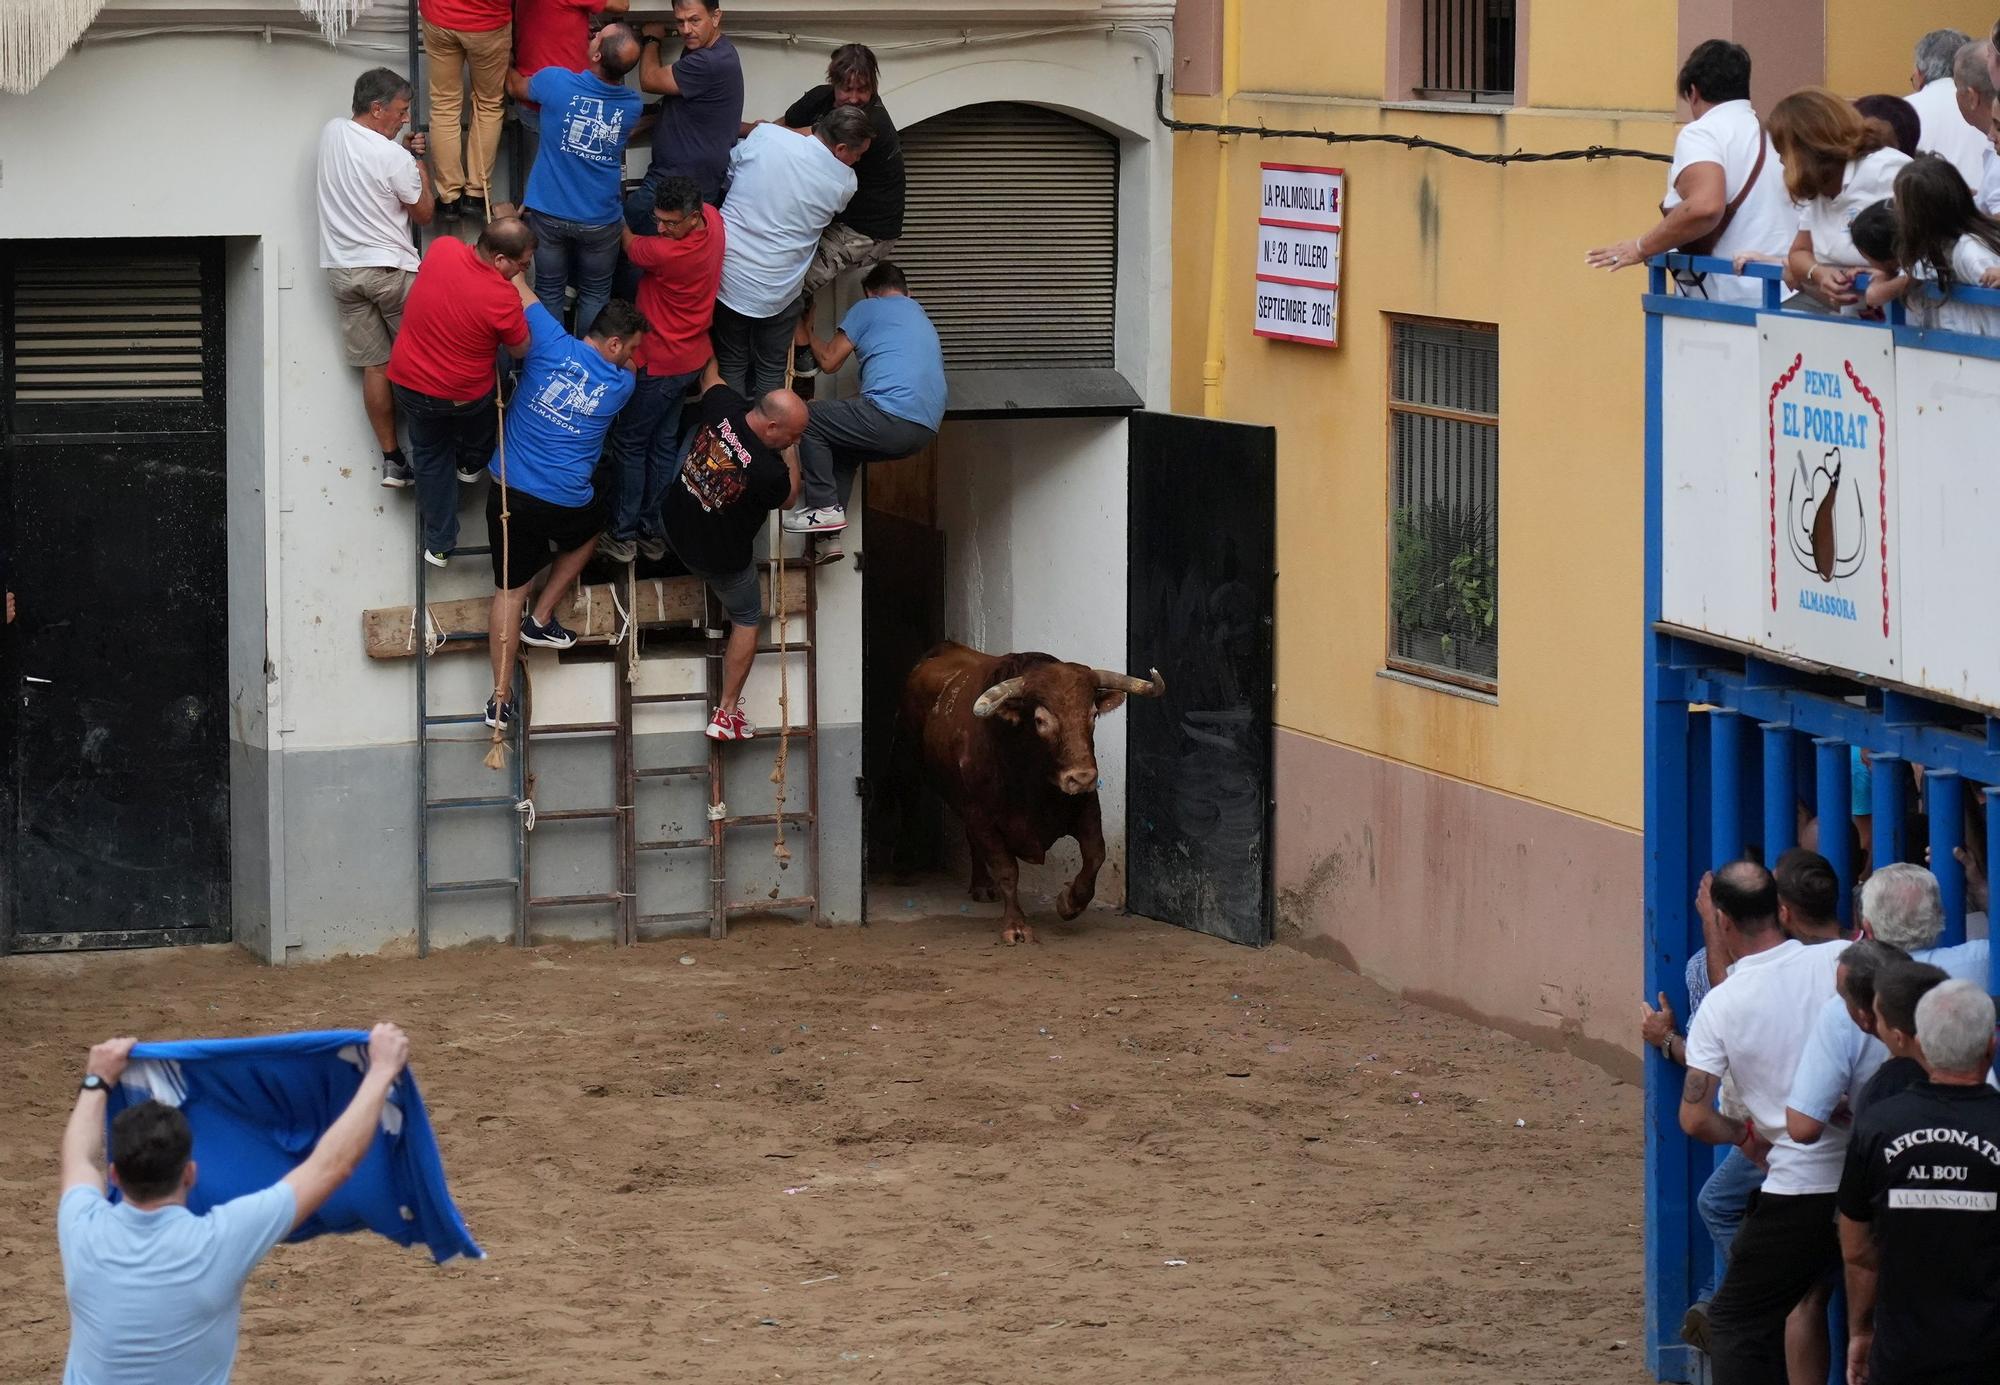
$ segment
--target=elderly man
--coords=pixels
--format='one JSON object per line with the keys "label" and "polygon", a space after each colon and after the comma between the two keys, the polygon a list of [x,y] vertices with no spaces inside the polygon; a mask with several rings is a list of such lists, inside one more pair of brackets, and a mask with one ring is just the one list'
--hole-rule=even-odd
{"label": "elderly man", "polygon": [[[1676,88],[1694,118],[1678,135],[1660,222],[1638,237],[1588,252],[1587,263],[1613,271],[1645,262],[1649,257],[1675,248],[1728,259],[1740,255],[1781,255],[1796,236],[1798,215],[1786,192],[1782,163],[1750,101],[1751,59],[1746,49],[1722,39],[1698,44],[1679,71]],[[1762,281],[1731,275],[1687,276],[1680,277],[1682,292],[1723,302],[1756,305],[1762,302]]]}
{"label": "elderly man", "polygon": [[110,1179],[123,1196],[116,1205],[107,1200],[105,1115],[110,1091],[124,1073],[135,1039],[117,1038],[94,1046],[61,1144],[61,1198],[56,1222],[72,1322],[65,1385],[116,1385],[172,1381],[179,1385],[226,1385],[235,1358],[242,1289],[248,1276],[270,1250],[316,1212],[347,1179],[371,1147],[386,1099],[408,1058],[408,1038],[393,1024],[378,1024],[369,1036],[367,1069],[351,1102],[300,1165],[272,1186],[194,1216],[185,1205],[198,1177],[189,1125],[179,1110],[152,1100],[122,1110],[110,1129]]}
{"label": "elderly man", "polygon": [[527,183],[525,220],[536,235],[535,288],[540,303],[561,322],[572,279],[578,290],[575,322],[580,332],[588,330],[611,295],[620,246],[622,179],[625,148],[640,115],[640,98],[623,85],[623,78],[638,63],[641,45],[624,23],[606,24],[588,44],[589,67],[580,73],[561,67],[546,67],[530,75],[509,71],[508,92],[517,99],[537,101],[547,116],[548,138],[543,141]]}
{"label": "elderly man", "polygon": [[420,263],[411,226],[431,223],[436,198],[424,160],[424,135],[412,133],[396,139],[409,120],[413,88],[403,76],[387,68],[376,68],[356,79],[349,117],[329,120],[320,137],[317,167],[317,195],[320,225],[320,263],[327,273],[341,321],[343,349],[348,364],[362,370],[364,406],[382,453],[381,485],[394,488],[410,487],[414,480],[397,438],[395,406],[386,370],[407,297]]}
{"label": "elderly man", "polygon": [[1949,28],[1929,31],[1916,43],[1909,101],[1920,117],[1919,152],[1936,154],[1954,165],[1971,189],[1976,191],[1983,181],[1985,152],[1990,146],[1989,137],[1968,123],[1955,74],[1957,58],[1971,41],[1967,34]]}
{"label": "elderly man", "polygon": [[724,382],[713,358],[703,372],[697,427],[664,505],[664,525],[669,546],[693,575],[702,578],[730,621],[731,629],[724,660],[721,697],[704,734],[715,740],[750,740],[755,731],[741,707],[741,695],[756,654],[757,636],[764,612],[753,545],[773,509],[797,503],[799,477],[795,446],[807,423],[806,405],[795,393],[781,388],[764,394],[754,405]]}
{"label": "elderly man", "polygon": [[1914,1020],[1928,1078],[1872,1106],[1856,1125],[1838,1192],[1839,1236],[1846,1265],[1850,1327],[1848,1379],[1890,1385],[1916,1381],[1963,1382],[1990,1380],[2000,1353],[2000,1106],[2000,1095],[1985,1084],[1995,1050],[1995,1005],[1977,983],[1956,979],[1936,985],[1916,1005]]}
{"label": "elderly man", "polygon": [[[1823,1006],[1798,1064],[1786,1102],[1788,1128],[1793,1138],[1806,1145],[1816,1141],[1834,1118],[1843,1096],[1851,1098],[1888,1057],[1888,1050],[1872,1032],[1873,1014],[1851,1009],[1836,996]],[[1894,864],[1877,870],[1862,888],[1860,934],[1902,948],[1914,960],[1934,964],[1953,977],[1985,982],[1988,963],[1988,942],[1984,938],[1946,949],[1935,946],[1945,921],[1937,880],[1928,869],[1910,864]]]}
{"label": "elderly man", "polygon": [[650,234],[654,189],[668,176],[693,178],[707,204],[719,203],[732,148],[738,137],[744,102],[744,81],[740,58],[733,43],[724,35],[720,0],[675,0],[672,9],[681,51],[671,64],[661,60],[666,38],[664,26],[650,25],[644,31],[645,50],[640,67],[640,89],[663,97],[653,129],[652,154],[647,174],[626,203],[626,222],[636,234]]}
{"label": "elderly man", "polygon": [[[1753,862],[1737,861],[1717,872],[1710,890],[1721,932],[1737,959],[1728,978],[1711,992],[1697,1014],[1687,1042],[1688,1069],[1680,1107],[1680,1125],[1689,1136],[1704,1143],[1739,1147],[1755,1162],[1765,1162],[1769,1172],[1736,1237],[1724,1277],[1709,1307],[1710,1348],[1717,1385],[1764,1385],[1785,1376],[1784,1324],[1787,1316],[1839,1260],[1831,1219],[1840,1166],[1838,1149],[1819,1150],[1793,1141],[1784,1127],[1784,1100],[1790,1076],[1819,1007],[1832,994],[1840,944],[1806,945],[1785,936],[1777,922],[1777,889],[1768,871]],[[1726,1078],[1731,1078],[1750,1119],[1740,1124],[1716,1111],[1713,1100]]]}
{"label": "elderly man", "polygon": [[867,113],[855,106],[834,106],[807,136],[769,123],[753,128],[730,155],[730,192],[722,208],[727,240],[714,326],[716,353],[723,379],[740,394],[760,396],[783,386],[802,306],[799,292],[827,225],[852,199],[857,186],[854,168],[869,148],[873,130]]}
{"label": "elderly man", "polygon": [[1954,62],[1953,72],[1959,107],[1967,123],[1982,139],[1980,181],[1974,184],[1975,199],[1981,210],[1991,215],[2000,210],[2000,157],[1993,146],[1996,90],[1994,79],[1994,46],[1990,40],[1981,40],[1962,47]]}

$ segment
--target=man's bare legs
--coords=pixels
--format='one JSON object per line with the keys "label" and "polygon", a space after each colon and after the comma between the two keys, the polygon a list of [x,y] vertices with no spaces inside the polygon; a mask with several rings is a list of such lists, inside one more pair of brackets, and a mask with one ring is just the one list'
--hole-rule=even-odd
{"label": "man's bare legs", "polygon": [[759,630],[757,626],[732,625],[725,653],[720,708],[734,708],[740,700],[755,657]]}
{"label": "man's bare legs", "polygon": [[393,396],[385,366],[362,367],[364,405],[380,449],[386,454],[395,452],[398,447]]}

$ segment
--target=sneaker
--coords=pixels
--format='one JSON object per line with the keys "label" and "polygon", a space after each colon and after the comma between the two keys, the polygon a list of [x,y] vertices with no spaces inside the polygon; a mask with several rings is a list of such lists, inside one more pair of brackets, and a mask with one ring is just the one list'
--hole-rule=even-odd
{"label": "sneaker", "polygon": [[819,372],[818,364],[809,345],[797,345],[793,348],[792,361],[792,373],[795,379],[803,379],[817,376]]}
{"label": "sneaker", "polygon": [[560,624],[559,619],[553,616],[546,624],[538,623],[530,612],[523,611],[521,625],[521,638],[524,643],[541,647],[559,649],[567,649],[577,644],[576,636]]}
{"label": "sneaker", "polygon": [[438,199],[435,204],[436,215],[446,220],[458,220],[462,213],[462,204],[460,199]]}
{"label": "sneaker", "polygon": [[843,507],[837,505],[787,511],[783,516],[783,530],[793,533],[835,533],[844,530],[847,524]]}
{"label": "sneaker", "polygon": [[380,484],[386,488],[408,488],[414,484],[414,475],[407,463],[384,457],[382,462]]}
{"label": "sneaker", "polygon": [[638,547],[633,540],[618,538],[607,532],[599,535],[597,545],[598,552],[617,563],[628,564],[634,561]]}
{"label": "sneaker", "polygon": [[754,728],[745,715],[740,702],[734,707],[717,709],[705,731],[708,738],[720,741],[740,741],[753,739],[755,734]]}
{"label": "sneaker", "polygon": [[510,703],[500,701],[497,697],[489,697],[484,710],[484,724],[489,727],[506,731],[511,730],[514,718]]}
{"label": "sneaker", "polygon": [[814,566],[824,566],[842,562],[845,557],[844,548],[840,539],[836,536],[830,536],[808,545],[807,558]]}
{"label": "sneaker", "polygon": [[662,561],[666,556],[669,547],[663,535],[655,534],[641,534],[636,543],[638,552],[650,561]]}
{"label": "sneaker", "polygon": [[466,193],[459,201],[459,212],[462,216],[483,221],[487,215],[487,204],[483,198]]}
{"label": "sneaker", "polygon": [[1691,1305],[1684,1316],[1680,1330],[1681,1339],[1706,1355],[1710,1349],[1710,1327],[1708,1315],[1709,1303],[1704,1299]]}
{"label": "sneaker", "polygon": [[447,567],[449,553],[426,548],[423,555],[424,561],[433,566],[441,569]]}
{"label": "sneaker", "polygon": [[474,466],[469,468],[461,464],[456,467],[457,479],[463,484],[469,485],[476,484],[486,473],[484,466]]}

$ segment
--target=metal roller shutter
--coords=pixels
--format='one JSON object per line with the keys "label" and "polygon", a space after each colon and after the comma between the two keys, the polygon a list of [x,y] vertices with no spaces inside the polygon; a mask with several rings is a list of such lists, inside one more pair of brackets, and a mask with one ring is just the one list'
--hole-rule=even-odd
{"label": "metal roller shutter", "polygon": [[1113,137],[1076,119],[1034,106],[990,103],[961,108],[922,122],[903,133],[908,193],[905,229],[894,256],[940,334],[947,366],[953,371],[1108,368],[1114,366],[1118,147]]}

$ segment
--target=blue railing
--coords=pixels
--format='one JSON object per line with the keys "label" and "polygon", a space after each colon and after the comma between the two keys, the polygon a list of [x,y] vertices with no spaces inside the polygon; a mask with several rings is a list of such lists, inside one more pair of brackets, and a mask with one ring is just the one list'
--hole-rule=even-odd
{"label": "blue railing", "polygon": [[[1746,265],[1743,276],[1764,281],[1763,308],[1717,303],[1666,292],[1670,271],[1731,274],[1727,260],[1671,255],[1652,260],[1646,312],[1645,637],[1645,998],[1665,992],[1684,1021],[1688,1012],[1684,969],[1703,939],[1691,903],[1701,873],[1757,844],[1767,864],[1796,842],[1795,803],[1812,803],[1824,824],[1847,823],[1851,809],[1850,749],[1869,751],[1874,767],[1872,861],[1878,865],[1923,854],[1908,838],[1905,796],[1909,765],[1924,766],[1929,855],[1949,916],[1944,943],[1964,939],[1966,876],[1952,854],[1962,841],[1966,795],[2000,785],[2000,709],[1971,706],[1877,677],[1847,674],[1766,650],[1662,624],[1666,556],[1663,540],[1663,432],[1668,409],[1709,404],[1663,398],[1665,323],[1675,317],[1754,326],[1774,316],[1832,318],[1785,309],[1781,267]],[[1707,1275],[1713,1252],[1694,1205],[1715,1153],[1686,1139],[1677,1123],[1682,1074],[1654,1050],[1646,1055],[1647,1356],[1662,1380],[1692,1380],[1698,1362],[1677,1337],[1682,1314]],[[1893,304],[1886,320],[1837,319],[1858,329],[1892,332],[1896,346],[2000,361],[2000,340],[1912,325]],[[1932,599],[1965,603],[1967,640],[1995,640],[1984,592],[1937,592]],[[1848,899],[1856,872],[1845,831],[1821,831],[1820,850],[1833,864]],[[1984,820],[1988,869],[2000,868],[2000,791],[1994,791]],[[1952,300],[2000,309],[2000,291],[1961,287]],[[1996,436],[2000,434],[2000,394],[1992,400]],[[1926,594],[1904,590],[1903,609]],[[2000,969],[1989,984],[2000,994]]]}

